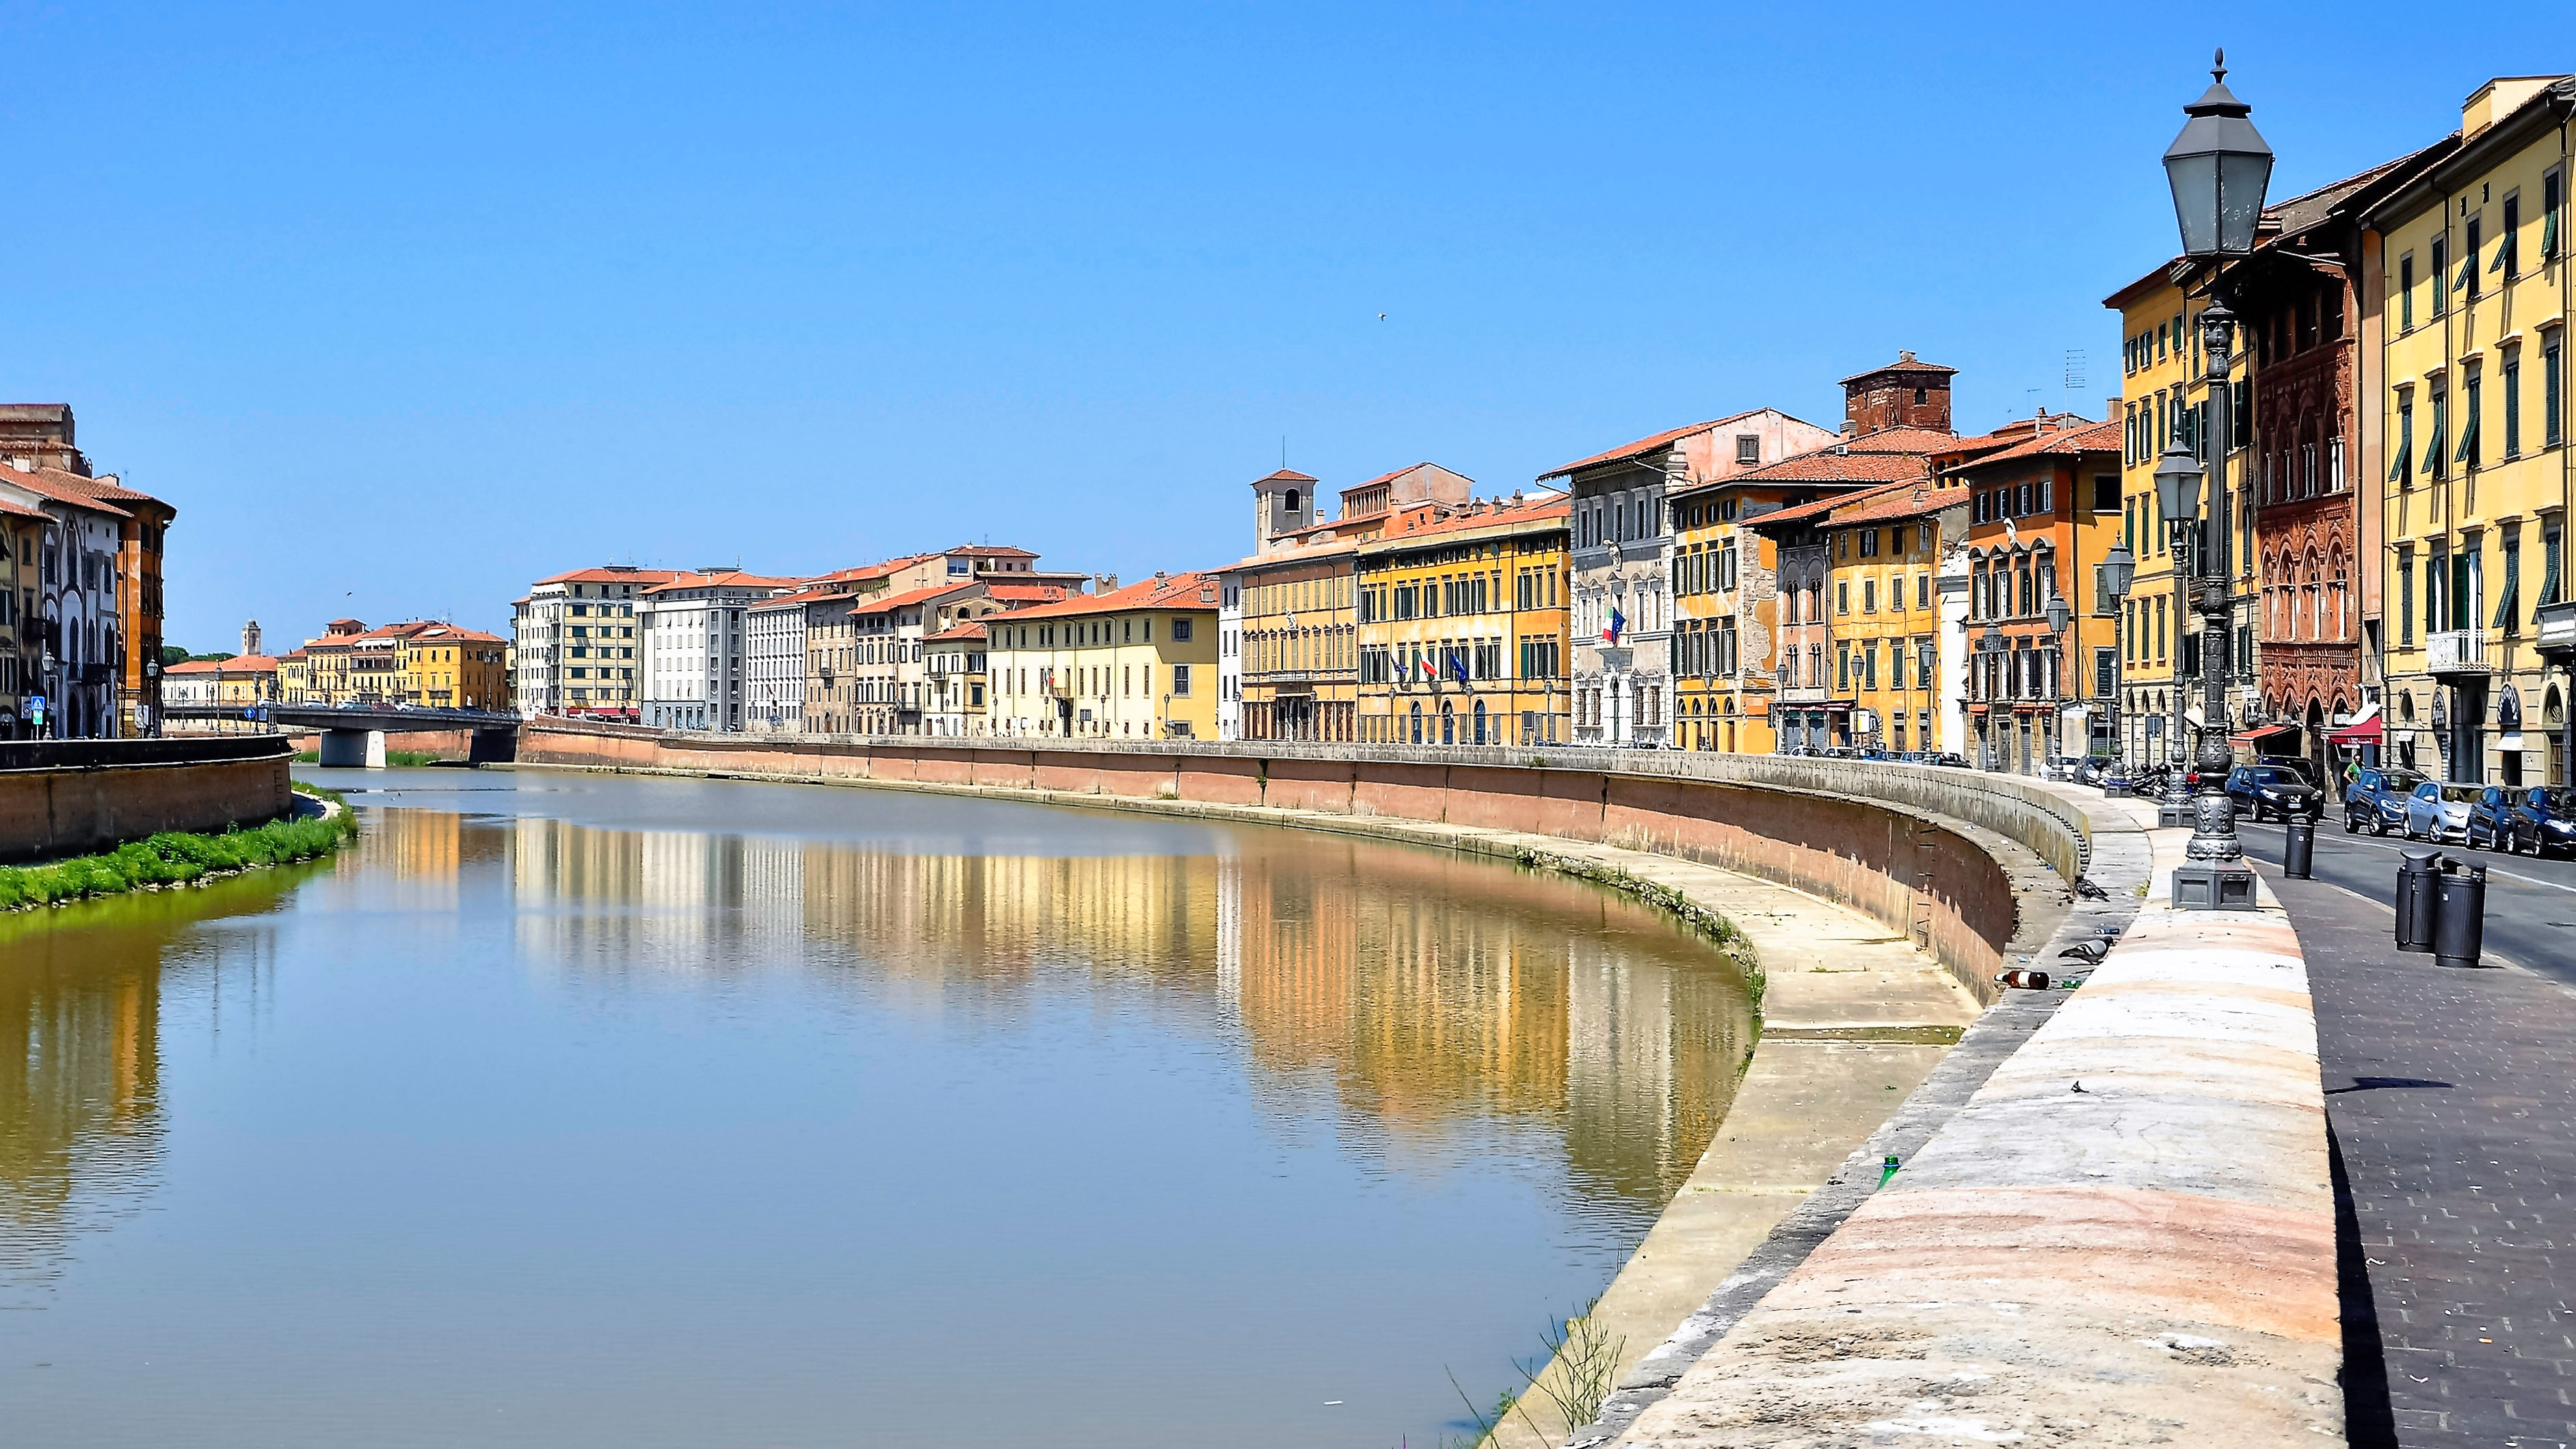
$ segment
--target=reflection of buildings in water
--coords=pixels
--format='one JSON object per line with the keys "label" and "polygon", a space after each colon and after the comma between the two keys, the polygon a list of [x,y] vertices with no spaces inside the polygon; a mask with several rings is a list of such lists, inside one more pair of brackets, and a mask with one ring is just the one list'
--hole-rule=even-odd
{"label": "reflection of buildings in water", "polygon": [[1368,852],[1329,872],[1302,858],[1248,857],[1227,885],[1239,892],[1240,1014],[1256,1061],[1275,1072],[1332,1072],[1346,1104],[1393,1130],[1431,1131],[1455,1120],[1501,1115],[1563,1123],[1569,1157],[1580,1176],[1617,1195],[1660,1205],[1686,1178],[1731,1100],[1751,1021],[1748,995],[1734,974],[1650,910],[1573,883],[1412,852]]}
{"label": "reflection of buildings in water", "polygon": [[855,971],[854,984],[935,1010],[1018,1002],[1030,990],[1124,988],[1123,1010],[1233,1018],[1262,1080],[1291,1090],[1328,1083],[1346,1113],[1427,1142],[1453,1123],[1505,1116],[1565,1130],[1576,1175],[1621,1198],[1659,1203],[1684,1179],[1730,1102],[1751,1020],[1744,986],[1697,941],[1646,908],[1585,885],[1440,855],[1321,840],[1265,841],[1261,851],[1215,856],[969,856],[916,854],[863,844],[596,830],[553,820],[518,821],[513,861],[523,950],[561,965],[732,974],[773,965]]}
{"label": "reflection of buildings in water", "polygon": [[453,914],[459,909],[462,870],[468,854],[465,823],[455,813],[413,808],[386,808],[369,813],[354,846],[333,856],[334,871],[323,889],[326,902],[343,909],[404,910]]}
{"label": "reflection of buildings in water", "polygon": [[89,903],[69,911],[0,920],[0,1307],[17,1306],[54,1283],[77,1238],[139,1210],[158,1184],[164,1132],[160,1077],[163,1040],[171,1015],[203,1007],[208,1030],[260,1017],[278,947],[274,922],[255,913],[209,920],[213,909],[270,906],[297,886],[285,872],[259,872],[198,891],[144,894]]}

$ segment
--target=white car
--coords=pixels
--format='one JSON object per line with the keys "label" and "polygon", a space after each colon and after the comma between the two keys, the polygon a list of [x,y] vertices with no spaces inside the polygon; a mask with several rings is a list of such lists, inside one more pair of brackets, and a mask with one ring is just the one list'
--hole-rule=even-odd
{"label": "white car", "polygon": [[2484,788],[2476,784],[2449,783],[2427,780],[2417,785],[2408,798],[2405,809],[2404,834],[2411,839],[2466,842],[2469,808],[2480,800]]}

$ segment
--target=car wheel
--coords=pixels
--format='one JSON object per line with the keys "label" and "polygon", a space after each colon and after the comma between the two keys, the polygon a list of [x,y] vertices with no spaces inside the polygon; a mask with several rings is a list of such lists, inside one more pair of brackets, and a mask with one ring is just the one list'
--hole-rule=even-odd
{"label": "car wheel", "polygon": [[2358,834],[2360,827],[2357,821],[2348,813],[2343,824],[2347,834]]}

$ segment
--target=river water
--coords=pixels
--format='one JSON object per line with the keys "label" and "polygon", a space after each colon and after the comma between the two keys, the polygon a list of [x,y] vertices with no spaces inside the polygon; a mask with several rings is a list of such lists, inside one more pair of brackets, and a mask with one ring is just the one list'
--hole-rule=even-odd
{"label": "river water", "polygon": [[308,772],[354,793],[366,834],[332,861],[0,921],[0,1443],[34,1445],[644,1445],[1425,1446],[1466,1424],[1450,1374],[1482,1403],[1512,1384],[1549,1321],[1600,1291],[1689,1171],[1726,1109],[1752,1033],[1742,982],[1666,917],[1596,887],[1447,853],[1325,835],[897,792],[484,771]]}

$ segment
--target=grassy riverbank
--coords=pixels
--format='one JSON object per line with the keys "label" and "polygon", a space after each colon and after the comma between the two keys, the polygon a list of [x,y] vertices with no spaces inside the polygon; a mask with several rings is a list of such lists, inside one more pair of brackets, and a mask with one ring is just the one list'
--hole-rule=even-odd
{"label": "grassy riverbank", "polygon": [[321,816],[300,816],[214,834],[166,832],[121,846],[116,851],[25,867],[0,867],[0,911],[17,910],[149,888],[182,886],[255,868],[307,860],[327,853],[358,832],[354,816],[335,793],[298,785],[298,794],[337,806]]}
{"label": "grassy riverbank", "polygon": [[[441,763],[441,757],[433,752],[401,750],[390,750],[385,753],[385,765],[396,768],[425,767]],[[298,751],[293,758],[298,764],[319,764],[319,750]]]}

